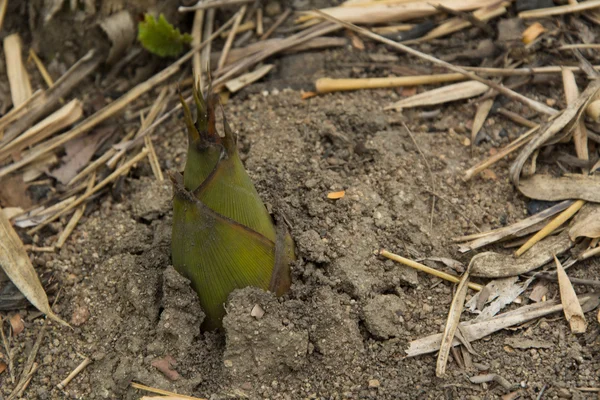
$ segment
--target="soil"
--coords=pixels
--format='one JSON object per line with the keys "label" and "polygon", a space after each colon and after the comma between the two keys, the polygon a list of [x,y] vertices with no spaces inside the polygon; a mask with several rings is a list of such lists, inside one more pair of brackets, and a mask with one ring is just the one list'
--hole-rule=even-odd
{"label": "soil", "polygon": [[[254,288],[236,291],[229,297],[223,332],[200,332],[203,315],[195,294],[170,265],[171,183],[155,181],[148,164],[138,166],[123,183],[118,196],[106,196],[90,204],[83,220],[59,254],[37,254],[33,263],[56,274],[63,289],[53,310],[72,324],[72,331],[51,322],[37,360],[40,364],[23,399],[139,399],[144,393],[129,386],[132,381],[184,394],[213,399],[249,398],[254,399],[492,399],[514,390],[526,399],[546,398],[598,398],[575,388],[600,386],[600,328],[591,312],[587,334],[571,335],[568,324],[559,314],[474,342],[473,369],[466,369],[450,361],[446,378],[435,378],[435,354],[406,359],[403,352],[409,341],[443,330],[454,286],[375,255],[381,247],[414,259],[437,256],[468,262],[470,255],[461,255],[451,238],[512,223],[527,215],[528,205],[507,180],[507,161],[500,162],[491,173],[465,183],[461,178],[467,168],[524,131],[497,115],[486,122],[484,140],[472,148],[466,144],[476,106],[465,101],[433,109],[440,112],[423,114],[423,110],[383,111],[383,107],[402,97],[402,89],[328,94],[302,101],[300,91],[321,76],[377,76],[386,70],[356,66],[369,61],[367,53],[391,55],[385,48],[369,43],[366,53],[349,48],[283,57],[270,77],[232,97],[224,108],[232,126],[238,133],[244,163],[267,207],[284,216],[297,245],[298,261],[292,266],[293,282],[290,292],[281,298]],[[155,143],[163,171],[182,169],[185,161],[186,141],[180,114],[158,129]],[[20,310],[26,329],[14,339],[17,367],[25,360],[44,322],[34,309]],[[563,99],[559,83],[529,87],[524,93],[540,100]],[[600,276],[600,263],[593,258],[570,269],[571,276],[589,278]],[[484,371],[500,375],[512,385],[509,390],[496,383],[472,385],[467,378]],[[56,387],[86,356],[94,361],[62,391]],[[535,339],[546,344],[538,348],[515,349],[508,344],[515,339]],[[173,381],[152,365],[170,355]],[[8,372],[0,373],[0,399],[12,390]],[[49,228],[37,239],[40,246],[54,241],[56,233]],[[448,43],[470,43],[472,32],[455,34]],[[329,200],[328,192],[346,190],[343,199]],[[399,64],[419,65],[414,59],[399,54]],[[557,298],[557,286],[549,282],[549,298]],[[131,107],[149,104],[155,92]],[[508,102],[505,106],[521,113],[521,107]],[[453,46],[439,46],[450,55]],[[260,318],[252,310],[258,308],[265,312]],[[440,264],[430,264],[437,268],[455,272]]]}

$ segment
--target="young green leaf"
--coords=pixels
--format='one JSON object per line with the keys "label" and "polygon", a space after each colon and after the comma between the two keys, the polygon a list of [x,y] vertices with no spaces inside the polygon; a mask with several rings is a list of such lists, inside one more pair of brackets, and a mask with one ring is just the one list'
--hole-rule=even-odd
{"label": "young green leaf", "polygon": [[138,24],[138,39],[146,50],[161,57],[173,57],[179,55],[184,49],[184,44],[190,43],[192,39],[189,34],[183,34],[166,20],[162,13],[157,20],[150,14],[145,14],[145,20]]}

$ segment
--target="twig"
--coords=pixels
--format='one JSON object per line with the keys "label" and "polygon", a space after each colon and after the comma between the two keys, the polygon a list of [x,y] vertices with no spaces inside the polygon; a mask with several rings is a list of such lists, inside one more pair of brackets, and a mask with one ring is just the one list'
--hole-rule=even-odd
{"label": "twig", "polygon": [[35,372],[37,372],[39,365],[37,362],[34,362],[32,367],[30,371],[27,375],[27,379],[26,380],[17,394],[17,397],[22,397],[25,391],[29,385],[32,379]]}
{"label": "twig", "polygon": [[463,274],[458,285],[448,313],[447,321],[445,327],[442,337],[441,343],[436,365],[436,377],[442,377],[445,373],[450,350],[453,346],[453,343],[456,331],[460,322],[460,318],[464,307],[464,302],[466,297],[469,280],[470,270],[472,264],[471,262]]}
{"label": "twig", "polygon": [[219,60],[217,69],[223,68],[227,60],[228,55],[234,40],[237,33],[238,28],[240,25],[245,14],[247,9],[247,5],[243,5],[237,14],[237,15],[232,28],[228,35]]}
{"label": "twig", "polygon": [[516,113],[506,109],[502,108],[497,108],[496,112],[508,118],[514,122],[524,126],[528,128],[534,128],[538,127],[538,124],[527,119]]}
{"label": "twig", "polygon": [[0,29],[2,29],[2,27],[8,3],[8,0],[0,0]]}
{"label": "twig", "polygon": [[375,78],[342,79],[322,78],[318,79],[315,83],[317,93],[325,93],[339,91],[345,91],[363,89],[390,88],[393,87],[412,86],[450,82],[454,82],[464,80],[464,75],[457,73],[445,74],[423,75],[395,77]]}
{"label": "twig", "polygon": [[263,17],[263,9],[259,7],[257,10],[256,17],[256,35],[261,36],[264,34]]}
{"label": "twig", "polygon": [[28,231],[29,234],[33,234],[51,222],[53,222],[61,216],[79,206],[95,193],[103,188],[120,176],[126,174],[129,169],[135,164],[147,156],[148,150],[144,148],[141,152],[122,166],[117,169],[100,183],[93,187],[93,189],[83,195],[64,209],[34,228]]}
{"label": "twig", "polygon": [[[55,245],[59,250],[64,244],[70,235],[77,225],[84,213],[86,208],[86,204],[82,204],[75,212],[72,216],[67,225],[59,237]],[[95,173],[92,173],[92,176],[89,178],[86,191],[85,193],[92,192],[95,181]]]}
{"label": "twig", "polygon": [[520,102],[533,109],[539,112],[550,115],[556,115],[558,111],[541,103],[526,97],[503,86],[479,76],[462,68],[441,60],[429,55],[413,49],[402,44],[373,33],[365,29],[349,23],[340,20],[318,10],[313,11],[323,18],[338,24],[370,38],[389,45],[397,49],[444,67],[455,72],[461,73],[471,79],[482,83],[492,88],[511,99]]}
{"label": "twig", "polygon": [[546,226],[539,231],[533,236],[522,246],[515,252],[515,257],[518,257],[528,250],[534,245],[541,240],[549,235],[553,232],[565,222],[573,216],[585,204],[585,200],[577,200],[570,206],[546,225]]}
{"label": "twig", "polygon": [[61,390],[65,390],[64,389],[72,379],[73,379],[85,368],[90,364],[92,363],[92,360],[88,357],[86,357],[65,379],[58,384],[57,383],[57,388]]}
{"label": "twig", "polygon": [[32,48],[30,48],[29,53],[29,54],[31,58],[34,62],[38,70],[42,76],[42,77],[49,88],[53,86],[54,82],[52,78],[43,64],[35,52]]}
{"label": "twig", "polygon": [[509,144],[492,156],[480,162],[466,171],[464,178],[466,180],[470,180],[470,179],[497,162],[506,156],[519,148],[527,143],[533,138],[533,134],[538,130],[540,126],[538,125],[531,129]]}
{"label": "twig", "polygon": [[0,315],[0,334],[6,353],[8,360],[8,367],[11,379],[11,383],[15,384],[14,361],[13,353],[10,348],[10,344],[6,337],[3,329],[4,323],[4,319]]}
{"label": "twig", "polygon": [[179,394],[161,389],[151,387],[134,382],[131,382],[131,387],[136,389],[143,390],[148,392],[162,395],[167,396],[175,396],[182,399],[195,400],[207,400],[209,399],[200,398]]}
{"label": "twig", "polygon": [[32,90],[30,80],[26,69],[23,64],[21,49],[22,43],[19,34],[15,33],[5,37],[3,43],[4,50],[6,61],[6,71],[8,76],[8,80],[10,88],[11,96],[14,107],[17,107],[26,101],[32,94]]}
{"label": "twig", "polygon": [[[531,76],[543,74],[560,74],[565,69],[567,69],[578,73],[585,72],[579,67],[557,66],[551,66],[528,68],[519,68],[515,69],[509,68],[474,67],[467,66],[460,66],[465,70],[489,76]],[[593,66],[593,68],[600,71],[600,65]]]}
{"label": "twig", "polygon": [[600,0],[589,0],[581,3],[565,5],[539,9],[524,11],[518,14],[518,17],[522,19],[539,18],[557,15],[560,15],[588,10],[600,7]]}
{"label": "twig", "polygon": [[558,50],[562,50],[583,49],[600,49],[600,44],[588,44],[583,43],[579,44],[569,44],[563,45],[558,48]]}
{"label": "twig", "polygon": [[158,159],[150,136],[145,136],[144,139],[146,148],[149,150],[148,155],[149,160],[153,173],[158,181],[163,181],[164,179]]}
{"label": "twig", "polygon": [[34,367],[36,357],[38,353],[46,331],[48,324],[50,318],[46,317],[38,335],[36,341],[29,354],[20,376],[19,381],[7,399],[8,400],[12,400],[21,395],[22,391],[27,387],[28,382],[33,374],[37,368]]}
{"label": "twig", "polygon": [[189,12],[197,10],[201,10],[218,8],[233,5],[237,5],[251,3],[257,0],[224,0],[204,1],[200,0],[196,5],[186,7],[181,5],[178,9],[179,12]]}
{"label": "twig", "polygon": [[278,18],[270,28],[261,36],[259,40],[265,40],[270,37],[279,26],[284,23],[286,19],[290,16],[292,12],[292,8],[287,8]]}
{"label": "twig", "polygon": [[[403,126],[408,133],[417,149],[425,164],[431,181],[431,190],[434,191],[436,190],[435,185],[435,180],[430,166],[425,156],[417,142],[412,132],[404,122],[402,122]],[[435,203],[436,196],[433,194],[432,201],[430,221],[430,232],[433,233],[433,223]]]}
{"label": "twig", "polygon": [[[395,254],[387,251],[383,249],[381,249],[378,254],[389,259],[421,271],[437,277],[444,280],[451,282],[456,283],[460,282],[460,278],[454,275],[451,275],[446,273],[424,265],[414,261]],[[468,282],[468,287],[474,290],[479,291],[483,289],[483,286],[472,282]]]}
{"label": "twig", "polygon": [[[195,46],[202,42],[202,35],[205,10],[197,10],[194,16],[192,31],[192,45]],[[203,87],[202,79],[203,79],[201,59],[201,54],[198,52],[196,52],[193,57],[192,62],[193,80],[199,87]]]}
{"label": "twig", "polygon": [[445,6],[441,4],[434,5],[434,7],[439,10],[448,14],[455,16],[468,22],[473,26],[478,28],[484,31],[488,35],[493,37],[495,34],[493,29],[490,25],[479,19],[474,15],[467,12],[452,9]]}

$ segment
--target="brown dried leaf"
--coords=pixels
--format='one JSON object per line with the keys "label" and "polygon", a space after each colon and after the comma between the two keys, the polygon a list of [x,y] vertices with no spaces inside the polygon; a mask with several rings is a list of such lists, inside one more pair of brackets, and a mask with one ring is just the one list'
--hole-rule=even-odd
{"label": "brown dried leaf", "polygon": [[77,174],[83,168],[88,165],[96,150],[108,137],[113,132],[113,128],[99,129],[96,133],[83,137],[74,139],[66,143],[65,148],[66,154],[63,158],[63,164],[58,168],[51,171],[50,175],[57,179],[63,184],[68,184]]}
{"label": "brown dried leaf", "polygon": [[540,302],[543,298],[548,292],[549,291],[548,287],[544,284],[543,283],[539,283],[534,286],[534,287],[532,291],[529,296],[529,299],[535,302]]}
{"label": "brown dried leaf", "polygon": [[575,219],[573,224],[569,230],[569,236],[572,241],[574,241],[579,237],[597,238],[600,237],[600,205],[594,204],[587,204],[584,209],[580,211],[577,219]]}
{"label": "brown dried leaf", "polygon": [[473,257],[472,261],[473,265],[471,273],[473,276],[491,278],[500,278],[519,275],[536,269],[551,261],[555,254],[562,254],[573,246],[566,230],[557,235],[549,237],[544,240],[537,243],[521,256],[516,258],[511,254],[503,254],[492,252],[483,252]]}
{"label": "brown dried leaf", "polygon": [[600,177],[591,175],[567,175],[560,177],[555,177],[545,174],[538,174],[526,179],[521,179],[518,185],[518,189],[524,195],[532,199],[548,201],[556,201],[570,199],[579,199],[594,202],[600,202]]}
{"label": "brown dried leaf", "polygon": [[587,325],[583,311],[573,287],[562,265],[556,256],[554,256],[557,269],[557,276],[559,284],[561,300],[565,316],[570,325],[572,333],[585,333]]}
{"label": "brown dried leaf", "polygon": [[70,326],[52,312],[46,294],[34,269],[19,237],[4,214],[0,212],[0,266],[9,278],[27,299],[39,310],[52,319],[64,325]]}
{"label": "brown dried leaf", "polygon": [[151,365],[156,368],[168,378],[169,380],[174,381],[179,379],[180,377],[179,373],[173,368],[177,364],[175,359],[171,355],[166,355],[165,357],[160,359],[156,359],[152,361]]}
{"label": "brown dried leaf", "polygon": [[448,85],[443,87],[427,91],[404,99],[385,107],[385,111],[392,109],[397,111],[406,108],[435,105],[474,97],[482,94],[488,90],[488,86],[480,82],[474,81],[469,81]]}
{"label": "brown dried leaf", "polygon": [[23,177],[20,175],[17,175],[9,177],[0,180],[0,206],[5,207],[20,207],[26,209],[30,208],[33,204],[27,192],[29,185],[23,182]]}
{"label": "brown dried leaf", "polygon": [[24,323],[19,313],[12,315],[9,319],[13,335],[15,336],[20,334],[24,329]]}

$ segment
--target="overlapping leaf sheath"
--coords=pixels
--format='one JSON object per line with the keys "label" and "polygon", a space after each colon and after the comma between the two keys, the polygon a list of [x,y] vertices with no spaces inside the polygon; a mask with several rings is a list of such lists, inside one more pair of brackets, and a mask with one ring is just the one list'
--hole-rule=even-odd
{"label": "overlapping leaf sheath", "polygon": [[207,316],[202,328],[209,329],[220,327],[222,318],[225,312],[224,305],[230,292],[237,288],[253,286],[273,291],[278,295],[285,293],[290,287],[289,261],[294,258],[293,240],[281,226],[277,229],[244,168],[237,151],[236,139],[223,116],[223,137],[219,135],[216,129],[214,98],[210,97],[206,102],[196,89],[194,94],[198,118],[194,125],[189,107],[183,102],[189,142],[186,164],[183,177],[179,175],[173,177],[174,189],[174,206],[172,248],[173,266],[183,275],[190,279]]}

